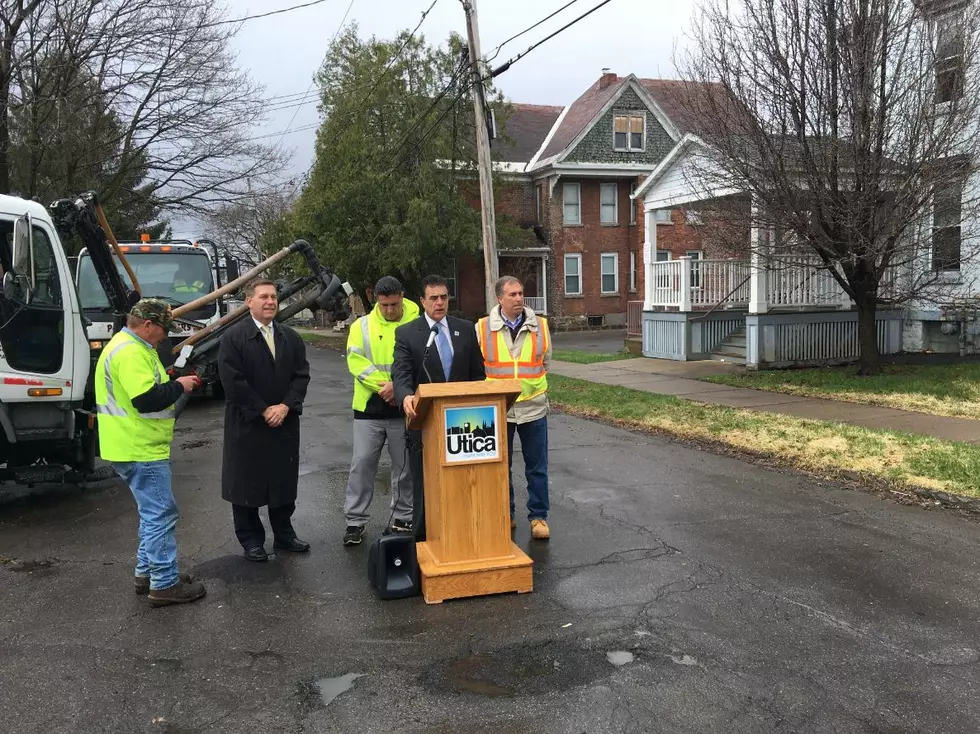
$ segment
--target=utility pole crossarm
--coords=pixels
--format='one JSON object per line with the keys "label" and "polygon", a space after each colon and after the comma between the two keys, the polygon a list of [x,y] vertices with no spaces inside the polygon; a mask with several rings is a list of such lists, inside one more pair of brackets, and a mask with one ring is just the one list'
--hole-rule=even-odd
{"label": "utility pole crossarm", "polygon": [[466,16],[469,53],[472,68],[474,109],[476,130],[476,144],[478,155],[478,168],[481,199],[481,210],[486,287],[486,301],[488,314],[496,303],[493,287],[499,275],[496,245],[496,237],[489,133],[487,127],[487,110],[479,35],[476,4],[475,0],[461,0]]}

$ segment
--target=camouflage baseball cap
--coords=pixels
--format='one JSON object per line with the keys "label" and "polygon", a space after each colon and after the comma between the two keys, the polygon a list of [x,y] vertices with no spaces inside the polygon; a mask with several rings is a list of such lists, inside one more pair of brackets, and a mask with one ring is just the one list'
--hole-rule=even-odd
{"label": "camouflage baseball cap", "polygon": [[159,299],[145,298],[137,302],[130,311],[130,315],[149,321],[158,325],[169,331],[176,325],[173,318],[171,307],[167,302]]}

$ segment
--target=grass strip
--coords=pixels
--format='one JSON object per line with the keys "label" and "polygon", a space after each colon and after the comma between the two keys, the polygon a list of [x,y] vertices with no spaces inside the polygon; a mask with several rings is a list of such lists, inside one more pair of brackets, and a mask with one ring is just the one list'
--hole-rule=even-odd
{"label": "grass strip", "polygon": [[980,363],[962,363],[949,365],[886,365],[882,375],[871,377],[860,377],[855,367],[840,367],[798,370],[762,371],[712,376],[703,379],[708,382],[809,397],[818,397],[959,418],[980,419]]}
{"label": "grass strip", "polygon": [[614,353],[599,353],[576,350],[560,349],[554,349],[552,355],[555,360],[580,364],[591,364],[629,359],[635,358],[637,355],[632,354],[625,351]]}
{"label": "grass strip", "polygon": [[830,477],[886,480],[895,484],[975,498],[980,497],[980,447],[893,431],[876,430],[842,424],[698,403],[683,399],[549,374],[549,395],[555,407],[572,414],[609,421],[625,427],[645,430],[689,440],[707,442],[753,454],[767,456],[785,465]]}

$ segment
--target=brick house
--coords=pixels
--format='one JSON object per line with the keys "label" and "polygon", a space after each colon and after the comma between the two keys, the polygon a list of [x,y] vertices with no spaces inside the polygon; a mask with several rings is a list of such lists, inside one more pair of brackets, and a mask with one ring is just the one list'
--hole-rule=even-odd
{"label": "brick house", "polygon": [[[495,204],[496,212],[508,215],[528,233],[516,246],[499,247],[500,272],[523,278],[530,306],[564,325],[616,326],[625,324],[629,302],[643,301],[643,267],[644,219],[641,202],[630,198],[643,180],[667,156],[688,129],[680,103],[686,85],[681,82],[618,76],[605,70],[601,77],[567,108],[512,103],[503,131],[493,148],[494,166],[502,182]],[[694,219],[680,210],[657,215],[660,257],[702,256],[702,245]],[[470,317],[482,314],[484,285],[482,258],[460,259],[455,272],[458,287],[457,310]]]}

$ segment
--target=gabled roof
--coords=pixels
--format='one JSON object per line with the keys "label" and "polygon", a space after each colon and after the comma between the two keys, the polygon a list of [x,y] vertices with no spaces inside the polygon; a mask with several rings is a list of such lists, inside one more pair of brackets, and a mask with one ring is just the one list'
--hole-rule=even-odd
{"label": "gabled roof", "polygon": [[713,94],[722,88],[718,85],[697,84],[683,81],[638,78],[633,75],[619,77],[613,74],[604,74],[571,105],[539,158],[543,160],[557,157],[585,134],[588,130],[624,90],[626,86],[632,83],[649,104],[666,129],[677,138],[696,129],[696,121],[688,108],[697,95],[707,92]]}
{"label": "gabled roof", "polygon": [[495,160],[509,162],[529,163],[540,149],[564,108],[560,106],[554,106],[510,103],[508,113],[501,135],[493,144],[493,156]]}

